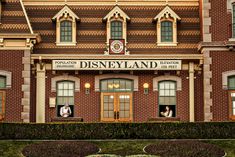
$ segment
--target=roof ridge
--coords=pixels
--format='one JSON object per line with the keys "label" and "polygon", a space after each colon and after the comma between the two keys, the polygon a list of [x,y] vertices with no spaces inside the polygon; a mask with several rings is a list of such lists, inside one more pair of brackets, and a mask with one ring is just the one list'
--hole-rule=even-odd
{"label": "roof ridge", "polygon": [[27,14],[26,10],[22,1],[23,0],[20,0],[20,3],[24,14],[29,28],[31,34],[34,34],[30,21]]}

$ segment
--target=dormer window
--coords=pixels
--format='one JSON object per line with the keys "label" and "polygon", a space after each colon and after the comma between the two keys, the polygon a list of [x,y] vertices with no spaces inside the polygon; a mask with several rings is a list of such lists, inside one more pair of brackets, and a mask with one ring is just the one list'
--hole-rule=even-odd
{"label": "dormer window", "polygon": [[51,19],[56,21],[56,45],[59,46],[76,46],[77,43],[76,38],[76,25],[78,20],[80,20],[78,16],[67,6],[66,6],[56,14],[56,15]]}
{"label": "dormer window", "polygon": [[129,53],[127,50],[126,45],[127,47],[127,22],[131,20],[130,19],[128,15],[117,5],[103,18],[104,23],[105,22],[106,22],[106,26],[107,34],[106,41],[107,49],[105,52],[105,54],[109,55],[110,54],[114,54],[118,55],[119,54],[123,54],[128,55]]}
{"label": "dormer window", "polygon": [[157,31],[157,46],[177,46],[178,42],[177,41],[177,21],[181,19],[169,6],[166,6],[154,19],[157,23],[156,27]]}

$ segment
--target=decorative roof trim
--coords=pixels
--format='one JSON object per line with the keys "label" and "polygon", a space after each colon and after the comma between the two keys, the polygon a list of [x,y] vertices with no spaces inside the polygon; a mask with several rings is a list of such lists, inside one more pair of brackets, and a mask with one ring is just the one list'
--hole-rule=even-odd
{"label": "decorative roof trim", "polygon": [[29,28],[31,34],[34,34],[33,30],[31,26],[31,23],[30,22],[27,14],[23,3],[22,0],[20,0],[20,3],[24,14]]}
{"label": "decorative roof trim", "polygon": [[114,16],[119,16],[123,17],[123,18],[128,20],[129,22],[130,18],[118,5],[114,5],[116,6],[102,19],[105,20],[109,19]]}
{"label": "decorative roof trim", "polygon": [[66,13],[70,15],[70,17],[72,17],[76,20],[80,20],[80,19],[66,4],[52,19],[52,20],[56,20],[57,18],[65,16],[62,14]]}
{"label": "decorative roof trim", "polygon": [[176,20],[181,20],[181,19],[168,5],[156,16],[155,16],[153,20],[156,21],[161,19],[162,17],[166,16],[166,18],[171,17],[172,17]]}

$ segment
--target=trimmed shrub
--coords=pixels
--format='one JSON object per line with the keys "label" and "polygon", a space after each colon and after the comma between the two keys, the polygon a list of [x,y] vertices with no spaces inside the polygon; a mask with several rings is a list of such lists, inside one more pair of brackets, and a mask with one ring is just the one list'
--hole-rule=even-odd
{"label": "trimmed shrub", "polygon": [[235,123],[231,122],[214,122],[206,123],[203,122],[199,123],[54,123],[38,124],[32,123],[28,124],[24,123],[0,123],[0,139],[34,139],[55,140],[59,140],[94,139],[235,139]]}

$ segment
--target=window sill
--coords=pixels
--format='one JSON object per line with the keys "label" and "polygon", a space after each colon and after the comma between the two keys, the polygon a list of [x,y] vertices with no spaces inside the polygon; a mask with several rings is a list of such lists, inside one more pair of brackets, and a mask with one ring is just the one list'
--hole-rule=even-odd
{"label": "window sill", "polygon": [[178,43],[174,43],[170,42],[169,43],[163,42],[159,43],[157,43],[157,46],[177,46]]}
{"label": "window sill", "polygon": [[235,41],[235,38],[229,38],[229,41]]}
{"label": "window sill", "polygon": [[154,118],[148,118],[148,121],[151,122],[166,122],[164,121],[169,122],[167,121],[171,122],[174,121],[172,122],[176,121],[174,122],[179,121],[180,121],[180,117],[158,117]]}
{"label": "window sill", "polygon": [[66,117],[68,118],[60,117],[53,117],[55,118],[51,118],[51,122],[83,122],[83,118],[81,117]]}
{"label": "window sill", "polygon": [[77,43],[75,42],[71,42],[67,43],[56,43],[56,46],[76,46]]}

